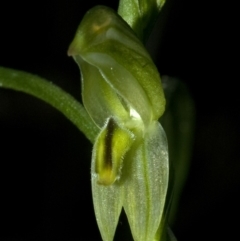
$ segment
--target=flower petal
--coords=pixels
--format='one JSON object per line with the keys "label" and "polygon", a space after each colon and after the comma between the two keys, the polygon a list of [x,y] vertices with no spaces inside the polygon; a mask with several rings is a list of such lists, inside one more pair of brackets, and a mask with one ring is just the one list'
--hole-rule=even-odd
{"label": "flower petal", "polygon": [[131,146],[134,140],[134,135],[129,131],[119,126],[117,122],[112,118],[108,118],[106,125],[102,129],[95,142],[93,151],[91,172],[92,174],[92,190],[95,213],[97,221],[102,237],[104,241],[112,241],[114,236],[119,217],[123,204],[123,191],[121,183],[121,171],[123,163],[122,163],[125,155]]}
{"label": "flower petal", "polygon": [[143,140],[138,145],[132,149],[124,163],[123,175],[128,176],[124,184],[124,201],[123,205],[128,219],[133,237],[135,241],[151,241],[153,240],[159,226],[162,216],[164,208],[168,184],[169,174],[168,151],[167,142],[164,130],[158,122],[153,122],[149,127]]}
{"label": "flower petal", "polygon": [[157,69],[143,45],[129,26],[119,15],[111,9],[103,6],[99,6],[90,10],[84,17],[78,29],[74,39],[69,48],[68,54],[73,56],[78,63],[78,55],[91,65],[95,66],[99,71],[104,79],[125,102],[130,110],[131,107],[139,114],[146,125],[153,120],[158,120],[164,111],[165,107],[165,100],[159,74]]}
{"label": "flower petal", "polygon": [[102,128],[106,122],[107,117],[112,116],[118,117],[118,118],[123,120],[129,118],[128,110],[125,109],[119,97],[110,86],[106,82],[101,75],[98,70],[98,69],[93,66],[82,60],[80,56],[76,56],[81,70],[82,84],[82,95],[84,106],[88,112],[91,117],[98,127]]}
{"label": "flower petal", "polygon": [[[98,182],[98,178],[96,174],[92,173],[92,189],[94,208],[97,222],[103,241],[112,241],[114,237],[120,214],[122,209],[123,201],[123,193],[122,186],[115,182],[115,183],[109,186],[99,185]],[[92,170],[94,167],[96,163],[92,162]]]}
{"label": "flower petal", "polygon": [[96,176],[92,175],[92,188],[94,208],[97,222],[103,240],[106,241],[111,241],[113,240],[116,229],[118,222],[119,216],[121,212],[122,208],[123,198],[123,194],[122,189],[118,184],[114,184],[110,186],[106,186],[100,185],[98,184]]}
{"label": "flower petal", "polygon": [[105,80],[113,90],[116,93],[120,96],[125,103],[125,106],[129,109],[127,110],[133,109],[137,112],[146,125],[148,125],[152,118],[152,109],[150,103],[146,94],[140,84],[130,72],[117,62],[110,56],[106,54],[100,53],[90,53],[84,55],[84,59],[89,63],[97,68]]}

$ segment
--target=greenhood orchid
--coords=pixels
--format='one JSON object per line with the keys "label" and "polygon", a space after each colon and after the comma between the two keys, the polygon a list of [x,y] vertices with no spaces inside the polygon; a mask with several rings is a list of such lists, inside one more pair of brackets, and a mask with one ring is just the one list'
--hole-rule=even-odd
{"label": "greenhood orchid", "polygon": [[96,139],[93,149],[91,170],[93,201],[97,221],[103,241],[112,241],[122,208],[126,213],[134,240],[139,241],[150,241],[159,240],[162,234],[159,228],[162,224],[164,218],[165,202],[168,189],[169,175],[168,149],[165,133],[158,121],[164,111],[165,105],[165,100],[158,71],[145,48],[133,31],[124,20],[111,9],[103,6],[98,6],[87,12],[78,29],[74,39],[69,48],[68,54],[72,56],[80,67],[82,79],[82,93],[83,103],[89,115],[99,129],[99,134]]}

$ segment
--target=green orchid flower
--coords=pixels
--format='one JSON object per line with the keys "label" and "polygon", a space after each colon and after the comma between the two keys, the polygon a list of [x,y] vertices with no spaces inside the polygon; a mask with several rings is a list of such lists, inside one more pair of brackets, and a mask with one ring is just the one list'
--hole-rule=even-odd
{"label": "green orchid flower", "polygon": [[160,240],[162,233],[162,226],[165,220],[166,198],[168,189],[169,175],[168,149],[165,133],[158,120],[164,112],[165,100],[159,74],[151,58],[141,42],[126,22],[110,8],[99,6],[87,12],[78,29],[74,39],[69,48],[68,54],[72,56],[80,67],[82,79],[82,93],[83,103],[89,115],[99,129],[99,133],[94,143],[91,168],[93,201],[97,221],[103,241],[112,241],[114,236],[120,213],[124,209],[128,219],[133,237],[135,241],[147,241]]}

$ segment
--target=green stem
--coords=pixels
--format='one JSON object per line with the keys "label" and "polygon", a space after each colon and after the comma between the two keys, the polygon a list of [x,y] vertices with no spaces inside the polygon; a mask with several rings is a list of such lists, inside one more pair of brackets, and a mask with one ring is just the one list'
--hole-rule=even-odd
{"label": "green stem", "polygon": [[49,82],[42,78],[25,72],[12,69],[8,68],[0,67],[0,87],[11,89],[33,95],[34,96],[46,102],[54,107],[64,114],[69,120],[77,126],[80,131],[84,133],[89,140],[93,143],[99,130],[94,123],[82,105],[70,95],[57,86],[50,82]]}
{"label": "green stem", "polygon": [[119,2],[118,13],[129,25],[131,27],[142,42],[145,43],[151,32],[157,18],[161,9],[165,2],[165,0],[120,0]]}

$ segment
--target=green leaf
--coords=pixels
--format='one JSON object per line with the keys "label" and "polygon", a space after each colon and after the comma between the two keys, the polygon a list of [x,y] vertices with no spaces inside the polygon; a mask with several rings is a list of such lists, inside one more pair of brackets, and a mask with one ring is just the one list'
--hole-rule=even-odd
{"label": "green leaf", "polygon": [[195,107],[193,101],[189,92],[186,85],[178,79],[167,76],[163,76],[163,84],[167,100],[167,104],[166,111],[162,117],[161,122],[165,130],[168,137],[169,149],[171,160],[172,165],[174,170],[174,195],[172,204],[169,216],[169,223],[173,224],[178,206],[179,201],[182,190],[186,180],[189,168],[193,142],[195,121]]}
{"label": "green leaf", "polygon": [[57,109],[65,115],[71,122],[77,126],[79,130],[83,132],[89,140],[93,142],[99,132],[99,130],[93,122],[86,111],[79,102],[74,99],[71,95],[67,93],[57,86],[50,82],[49,82],[42,78],[35,75],[31,74],[25,72],[7,68],[0,67],[0,87],[11,89],[33,95],[34,96],[48,103]]}

